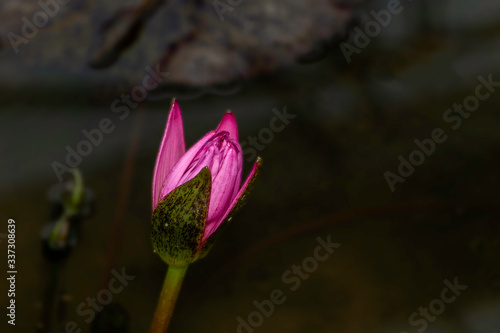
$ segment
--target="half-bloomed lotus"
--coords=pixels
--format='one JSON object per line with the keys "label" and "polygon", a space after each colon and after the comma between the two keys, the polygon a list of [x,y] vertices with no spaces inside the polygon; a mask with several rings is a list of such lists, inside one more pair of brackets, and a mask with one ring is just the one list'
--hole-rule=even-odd
{"label": "half-bloomed lotus", "polygon": [[166,127],[155,165],[152,190],[152,241],[154,249],[166,263],[176,266],[185,266],[206,255],[218,230],[228,221],[242,202],[259,169],[261,162],[259,157],[242,186],[241,177],[243,164],[242,150],[238,142],[238,132],[235,117],[231,112],[227,112],[216,129],[208,133],[186,152],[181,112],[178,102],[173,100]]}

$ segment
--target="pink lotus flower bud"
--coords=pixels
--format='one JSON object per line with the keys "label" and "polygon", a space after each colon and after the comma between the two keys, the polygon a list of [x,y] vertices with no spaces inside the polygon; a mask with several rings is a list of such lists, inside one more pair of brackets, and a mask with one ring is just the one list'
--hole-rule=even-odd
{"label": "pink lotus flower bud", "polygon": [[230,111],[226,113],[216,130],[209,132],[185,153],[185,146],[182,120],[180,108],[175,99],[172,104],[161,146],[158,154],[153,178],[152,195],[153,214],[152,221],[152,238],[153,246],[162,259],[169,264],[180,266],[186,265],[206,255],[216,232],[226,221],[230,220],[230,216],[243,201],[244,196],[256,176],[261,163],[259,157],[246,181],[241,187],[242,159],[242,150],[238,142],[238,132],[235,117]]}

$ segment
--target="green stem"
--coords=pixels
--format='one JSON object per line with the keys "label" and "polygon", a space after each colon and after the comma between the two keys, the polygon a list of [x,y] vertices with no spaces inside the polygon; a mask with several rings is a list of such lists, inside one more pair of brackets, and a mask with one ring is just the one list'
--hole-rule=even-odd
{"label": "green stem", "polygon": [[186,271],[188,266],[181,267],[169,266],[169,268],[166,276],[155,312],[152,324],[151,325],[149,333],[166,333],[178,296]]}
{"label": "green stem", "polygon": [[74,177],[73,190],[70,201],[69,206],[69,207],[72,213],[76,212],[81,208],[85,190],[84,188],[83,179],[81,173],[78,169],[72,169],[73,179]]}
{"label": "green stem", "polygon": [[55,247],[60,244],[63,244],[67,241],[68,233],[67,231],[65,234],[61,234],[61,230],[65,224],[66,223],[68,223],[66,210],[60,217],[58,221],[55,224],[49,237],[49,245]]}

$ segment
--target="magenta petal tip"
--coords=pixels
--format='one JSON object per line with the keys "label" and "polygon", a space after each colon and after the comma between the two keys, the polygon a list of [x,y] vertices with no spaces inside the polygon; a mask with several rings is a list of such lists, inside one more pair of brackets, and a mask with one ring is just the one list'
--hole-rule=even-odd
{"label": "magenta petal tip", "polygon": [[224,131],[228,132],[231,139],[235,141],[238,141],[238,132],[236,119],[234,115],[231,111],[227,111],[223,117],[219,125],[216,130],[217,133]]}
{"label": "magenta petal tip", "polygon": [[152,202],[153,210],[161,199],[160,194],[165,179],[172,168],[185,152],[185,146],[183,124],[181,110],[177,100],[173,99],[171,105],[170,111],[163,137],[157,157],[153,176],[152,197]]}

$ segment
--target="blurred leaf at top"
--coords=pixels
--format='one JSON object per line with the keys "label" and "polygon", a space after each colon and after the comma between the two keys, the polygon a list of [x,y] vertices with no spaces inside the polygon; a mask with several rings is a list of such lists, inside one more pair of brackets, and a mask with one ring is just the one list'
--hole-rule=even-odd
{"label": "blurred leaf at top", "polygon": [[[158,14],[164,23],[164,34],[172,36],[164,43],[164,52],[157,55],[164,70],[170,73],[172,81],[183,84],[196,85],[205,85],[226,82],[243,77],[254,76],[292,63],[299,57],[308,53],[318,42],[328,39],[342,28],[351,15],[349,8],[329,0],[293,0],[271,1],[265,0],[233,1],[193,0],[189,1],[159,0],[144,0],[134,8],[124,8],[110,20],[108,26],[102,32],[102,43],[91,63],[96,67],[106,67],[113,64],[124,50],[137,38],[141,38],[140,33],[143,27],[162,5],[168,10]],[[183,10],[174,14],[182,16],[173,19],[167,8],[182,6]]]}
{"label": "blurred leaf at top", "polygon": [[[353,15],[351,5],[356,0],[285,0],[275,1],[263,0],[221,1],[205,0],[165,0],[81,1],[73,0],[59,7],[46,25],[40,28],[36,35],[29,38],[27,43],[19,44],[19,52],[14,54],[7,36],[10,31],[22,36],[23,17],[32,20],[34,14],[41,10],[39,2],[24,0],[11,0],[0,3],[0,27],[3,62],[6,54],[26,69],[34,65],[37,71],[57,72],[78,74],[80,78],[86,77],[99,77],[95,69],[105,69],[107,80],[120,82],[123,76],[135,82],[143,77],[146,66],[160,66],[162,71],[169,72],[169,84],[200,86],[218,84],[255,76],[295,63],[299,58],[309,53],[322,42],[329,40],[342,31]],[[6,70],[14,70],[11,66],[5,65]]]}

